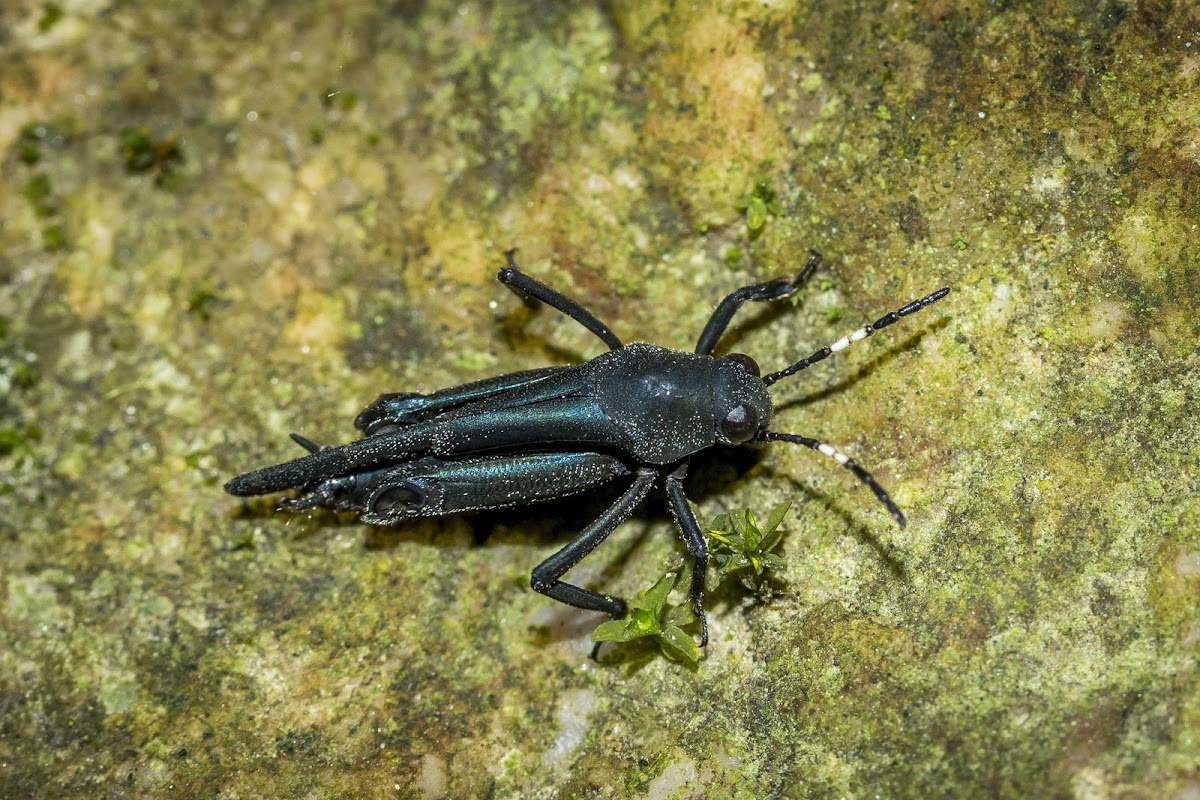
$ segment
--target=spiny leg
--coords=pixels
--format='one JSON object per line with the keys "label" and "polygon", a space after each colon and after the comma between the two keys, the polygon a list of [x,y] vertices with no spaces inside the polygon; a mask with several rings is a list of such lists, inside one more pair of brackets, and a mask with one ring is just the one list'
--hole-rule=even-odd
{"label": "spiny leg", "polygon": [[625,521],[646,496],[653,485],[657,473],[654,469],[640,468],[633,484],[611,507],[560,550],[535,567],[531,576],[531,585],[534,590],[568,605],[583,609],[605,612],[616,619],[625,615],[627,607],[623,600],[588,590],[560,581],[561,576],[577,564],[605,540],[621,523]]}
{"label": "spiny leg", "polygon": [[[293,510],[305,510],[318,507],[337,509],[336,503],[338,496],[354,485],[355,475],[345,477],[329,479],[321,482],[309,493],[299,498],[281,498],[278,504],[280,509]],[[317,444],[303,435],[293,432],[288,436],[309,453],[314,454],[326,448]]]}
{"label": "spiny leg", "polygon": [[906,524],[906,519],[903,513],[872,475],[852,459],[831,446],[812,438],[794,434],[764,431],[754,439],[761,442],[783,441],[808,447],[830,457],[849,470],[861,481],[868,486],[878,499],[887,509],[895,521],[903,528]]}
{"label": "spiny leg", "polygon": [[868,337],[877,331],[946,297],[950,291],[949,287],[944,287],[919,300],[912,302],[897,310],[884,315],[873,323],[862,327],[826,347],[821,348],[809,356],[784,369],[766,376],[762,379],[768,386],[780,380],[805,369],[837,352],[846,349],[853,343]]}
{"label": "spiny leg", "polygon": [[311,454],[315,454],[323,448],[311,440],[297,433],[288,434],[292,440],[306,450]]}
{"label": "spiny leg", "polygon": [[368,436],[389,432],[399,427],[431,419],[441,413],[467,403],[487,399],[511,390],[520,388],[552,376],[562,371],[565,367],[547,367],[505,374],[424,394],[410,393],[382,393],[354,419],[354,427]]}
{"label": "spiny leg", "polygon": [[429,451],[433,430],[430,423],[416,423],[411,426],[353,441],[337,447],[321,447],[302,458],[252,471],[235,477],[225,484],[225,491],[237,496],[249,496],[266,494],[306,485],[332,478],[370,470],[390,463],[414,459]]}
{"label": "spiny leg", "polygon": [[710,355],[735,314],[746,301],[760,302],[771,301],[789,296],[802,286],[821,263],[821,256],[814,251],[800,272],[792,279],[782,278],[741,288],[728,295],[718,306],[711,316],[700,336],[695,350],[697,354]]}
{"label": "spiny leg", "polygon": [[707,543],[683,490],[683,480],[687,472],[687,461],[666,477],[666,488],[672,513],[683,537],[686,547],[695,559],[690,588],[690,597],[694,612],[701,622],[700,646],[705,647],[708,641],[707,621],[703,606],[703,596],[707,573],[708,551]]}
{"label": "spiny leg", "polygon": [[515,259],[516,249],[505,251],[509,266],[498,273],[498,280],[521,296],[534,298],[552,307],[576,321],[605,342],[611,350],[620,349],[623,345],[611,329],[580,304],[568,297],[522,272]]}

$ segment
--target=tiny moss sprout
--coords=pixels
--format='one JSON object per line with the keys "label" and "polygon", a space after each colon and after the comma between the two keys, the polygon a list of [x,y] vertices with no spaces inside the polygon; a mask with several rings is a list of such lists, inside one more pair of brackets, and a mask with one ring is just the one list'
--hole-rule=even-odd
{"label": "tiny moss sprout", "polygon": [[0,457],[13,455],[19,463],[34,453],[34,446],[42,437],[42,430],[36,423],[30,422],[20,426],[10,423],[0,426]]}
{"label": "tiny moss sprout", "polygon": [[210,321],[214,307],[220,300],[219,296],[212,290],[205,287],[196,287],[188,296],[186,307],[189,313],[194,314],[203,322]]}
{"label": "tiny moss sprout", "polygon": [[48,176],[43,173],[39,172],[29,177],[23,188],[23,194],[27,201],[32,205],[36,215],[42,218],[53,216],[58,210],[52,186]]}
{"label": "tiny moss sprout", "polygon": [[183,154],[175,134],[169,134],[161,138],[153,136],[145,126],[123,129],[120,134],[120,151],[126,170],[131,173],[153,173],[157,185],[161,185],[183,160]]}
{"label": "tiny moss sprout", "polygon": [[45,128],[34,124],[28,124],[21,129],[18,141],[18,158],[23,164],[32,165],[41,160],[41,141],[45,135]]}
{"label": "tiny moss sprout", "polygon": [[47,3],[43,8],[43,12],[37,23],[39,33],[45,34],[51,30],[64,16],[64,12],[61,6],[56,3]]}
{"label": "tiny moss sprout", "polygon": [[768,216],[780,216],[785,212],[782,204],[776,199],[774,191],[767,181],[761,178],[755,180],[752,190],[739,201],[737,208],[745,214],[748,227],[751,237],[757,236],[765,226]]}

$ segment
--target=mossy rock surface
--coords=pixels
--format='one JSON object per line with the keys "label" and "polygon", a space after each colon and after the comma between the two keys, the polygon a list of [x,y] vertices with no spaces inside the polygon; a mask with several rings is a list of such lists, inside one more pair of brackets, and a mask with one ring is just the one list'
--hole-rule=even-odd
{"label": "mossy rock surface", "polygon": [[[17,3],[5,12],[0,47],[0,797],[1193,797],[1200,794],[1200,322],[1200,9],[1191,3],[439,3]],[[815,248],[826,262],[806,289],[776,309],[749,308],[724,344],[775,370],[911,299],[948,284],[947,300],[775,387],[777,428],[827,440],[873,471],[909,516],[902,530],[851,475],[810,450],[782,445],[696,460],[689,486],[701,516],[792,501],[774,593],[762,599],[725,591],[710,604],[711,645],[694,671],[631,644],[588,659],[595,619],[531,592],[527,575],[612,497],[376,530],[333,515],[276,512],[276,497],[242,504],[220,488],[233,473],[298,455],[290,430],[327,444],[353,438],[352,417],[380,392],[422,391],[600,353],[600,343],[555,313],[528,313],[493,277],[512,246],[530,273],[581,300],[625,339],[689,348],[718,300],[737,286],[796,272]],[[648,588],[683,551],[660,497],[571,574],[574,581],[627,597]]]}

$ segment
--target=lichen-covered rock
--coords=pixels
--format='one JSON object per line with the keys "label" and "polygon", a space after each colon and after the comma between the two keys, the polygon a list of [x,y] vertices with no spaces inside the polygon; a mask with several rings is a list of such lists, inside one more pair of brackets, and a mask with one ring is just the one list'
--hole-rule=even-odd
{"label": "lichen-covered rock", "polygon": [[[17,2],[4,11],[0,98],[0,797],[681,797],[1192,796],[1200,792],[1200,431],[1200,237],[1200,13],[1192,3],[605,3],[175,4]],[[347,439],[354,414],[382,391],[421,391],[600,352],[588,333],[554,315],[530,313],[491,278],[514,245],[530,272],[583,300],[624,338],[687,348],[722,293],[751,281],[794,273],[815,247],[828,264],[796,302],[748,316],[728,344],[775,370],[897,305],[948,283],[947,301],[778,387],[776,427],[826,439],[874,470],[910,518],[902,530],[845,471],[806,450],[781,446],[693,465],[691,483],[701,516],[793,501],[779,553],[786,564],[768,597],[723,592],[710,615],[712,642],[695,671],[631,644],[589,661],[594,620],[529,591],[528,571],[603,508],[603,500],[378,529],[231,500],[219,488],[235,472],[293,454],[292,429],[324,442]],[[681,551],[663,507],[651,505],[570,577],[628,597],[648,588]]]}

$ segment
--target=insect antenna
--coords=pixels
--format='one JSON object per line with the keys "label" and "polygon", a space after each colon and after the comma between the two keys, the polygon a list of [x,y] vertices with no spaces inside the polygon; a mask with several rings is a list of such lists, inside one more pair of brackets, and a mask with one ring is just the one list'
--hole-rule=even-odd
{"label": "insect antenna", "polygon": [[805,446],[832,458],[850,471],[861,481],[868,486],[878,499],[882,503],[899,526],[906,527],[906,519],[904,514],[883,488],[869,472],[848,456],[829,445],[812,438],[799,435],[769,431],[762,431],[753,441],[762,442],[781,441]]}
{"label": "insect antenna", "polygon": [[873,323],[864,326],[828,346],[823,347],[807,357],[782,370],[767,375],[761,379],[768,386],[780,380],[805,369],[837,352],[848,348],[851,344],[871,336],[878,330],[893,324],[902,318],[910,315],[946,297],[950,291],[949,287],[944,287],[919,300],[910,303],[881,317]]}

